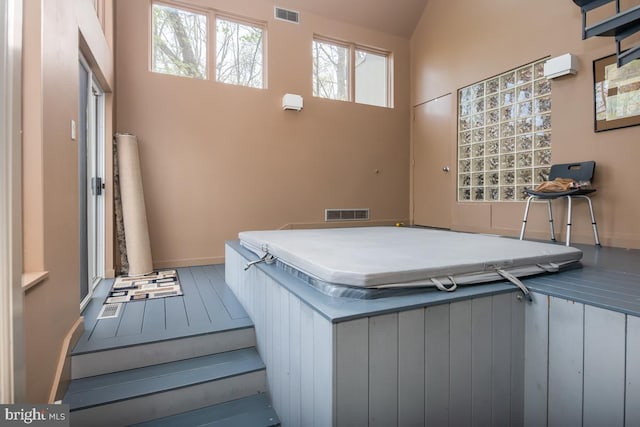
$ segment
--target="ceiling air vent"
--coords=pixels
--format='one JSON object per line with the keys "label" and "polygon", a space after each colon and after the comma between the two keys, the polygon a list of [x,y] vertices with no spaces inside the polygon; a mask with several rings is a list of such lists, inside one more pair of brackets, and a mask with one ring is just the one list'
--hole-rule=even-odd
{"label": "ceiling air vent", "polygon": [[277,19],[286,21],[294,23],[299,23],[299,12],[285,9],[277,7],[275,7],[275,18]]}
{"label": "ceiling air vent", "polygon": [[369,209],[368,208],[364,209],[325,209],[325,221],[364,221],[369,220]]}

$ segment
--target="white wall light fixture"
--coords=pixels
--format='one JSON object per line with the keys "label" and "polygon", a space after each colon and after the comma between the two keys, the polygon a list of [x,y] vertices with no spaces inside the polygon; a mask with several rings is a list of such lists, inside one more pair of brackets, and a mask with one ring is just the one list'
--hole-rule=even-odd
{"label": "white wall light fixture", "polygon": [[302,110],[303,106],[303,100],[302,96],[294,94],[285,94],[282,99],[282,106],[283,110],[293,110],[298,111]]}
{"label": "white wall light fixture", "polygon": [[569,74],[576,75],[578,68],[578,61],[575,55],[568,53],[547,60],[544,64],[544,76],[548,79],[552,79]]}

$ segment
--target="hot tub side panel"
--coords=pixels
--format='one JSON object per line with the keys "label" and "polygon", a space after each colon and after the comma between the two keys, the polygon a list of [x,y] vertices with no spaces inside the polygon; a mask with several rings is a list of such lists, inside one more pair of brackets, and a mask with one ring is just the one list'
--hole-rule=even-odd
{"label": "hot tub side panel", "polygon": [[533,303],[527,305],[525,313],[525,352],[527,363],[525,369],[525,426],[568,426],[572,425],[589,426],[640,426],[640,365],[636,362],[640,357],[640,317],[605,309],[563,298],[533,292]]}
{"label": "hot tub side panel", "polygon": [[522,426],[524,407],[524,303],[513,293],[475,299],[353,320],[336,324],[335,398],[336,426],[358,425],[381,426],[406,425],[499,425]]}
{"label": "hot tub side panel", "polygon": [[272,402],[283,426],[334,426],[334,388],[333,355],[335,326],[329,321],[256,267],[244,270],[248,260],[227,245],[226,250],[225,271],[226,281],[251,318],[254,323],[258,350],[267,368],[267,380]]}
{"label": "hot tub side panel", "polygon": [[247,260],[232,248],[227,247],[226,267],[227,281],[254,320],[259,350],[267,367],[267,376],[275,407],[284,425],[348,426],[443,425],[523,425],[524,403],[524,305],[517,292],[482,297],[461,301],[361,317],[333,324],[257,268],[244,271]]}

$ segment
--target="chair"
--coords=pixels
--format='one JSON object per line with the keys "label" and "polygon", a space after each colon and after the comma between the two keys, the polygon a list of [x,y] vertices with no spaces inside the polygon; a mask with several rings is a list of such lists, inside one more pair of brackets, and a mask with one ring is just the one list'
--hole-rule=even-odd
{"label": "chair", "polygon": [[[525,190],[528,195],[520,236],[520,240],[523,240],[525,232],[530,205],[532,201],[540,200],[547,202],[551,237],[551,241],[555,241],[555,235],[553,218],[551,204],[552,199],[566,198],[568,204],[567,215],[566,246],[570,246],[571,230],[572,200],[577,198],[586,199],[588,203],[591,217],[591,221],[596,245],[600,246],[596,223],[591,200],[588,195],[596,191],[594,188],[588,187],[586,188],[577,188],[562,192],[537,192],[533,190]],[[595,161],[587,161],[585,162],[552,165],[550,170],[549,181],[559,178],[569,178],[579,182],[584,181],[592,182],[595,168]]]}

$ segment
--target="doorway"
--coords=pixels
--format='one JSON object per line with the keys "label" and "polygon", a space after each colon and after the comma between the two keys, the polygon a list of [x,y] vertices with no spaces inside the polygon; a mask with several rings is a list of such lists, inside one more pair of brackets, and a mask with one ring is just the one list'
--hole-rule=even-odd
{"label": "doorway", "polygon": [[105,130],[104,125],[105,110],[104,103],[104,92],[94,77],[86,61],[80,55],[79,68],[79,95],[78,140],[80,219],[80,296],[81,310],[87,304],[93,291],[104,275],[104,200],[103,191]]}
{"label": "doorway", "polygon": [[455,158],[451,130],[451,121],[453,104],[452,95],[448,94],[414,107],[413,134],[413,224],[417,225],[449,229],[452,223],[452,206],[455,199],[454,195],[456,170],[454,163]]}

